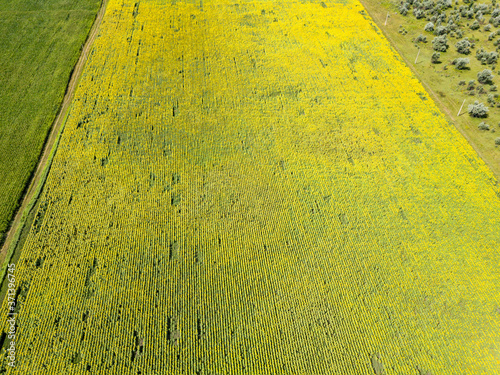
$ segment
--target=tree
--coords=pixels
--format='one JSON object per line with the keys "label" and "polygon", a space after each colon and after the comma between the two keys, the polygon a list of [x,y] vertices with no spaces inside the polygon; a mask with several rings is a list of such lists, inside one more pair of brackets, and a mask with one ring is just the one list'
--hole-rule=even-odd
{"label": "tree", "polygon": [[424,28],[424,30],[430,32],[434,31],[434,24],[431,22],[429,22],[429,24],[428,22]]}

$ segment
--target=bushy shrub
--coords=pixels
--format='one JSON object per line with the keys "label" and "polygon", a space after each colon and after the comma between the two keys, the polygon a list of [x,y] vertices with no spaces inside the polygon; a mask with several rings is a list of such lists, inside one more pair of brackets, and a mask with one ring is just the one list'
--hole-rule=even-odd
{"label": "bushy shrub", "polygon": [[493,75],[491,70],[487,69],[477,73],[477,78],[479,83],[487,84],[491,84],[492,83]]}
{"label": "bushy shrub", "polygon": [[475,4],[473,8],[473,10],[476,14],[479,13],[482,15],[482,14],[486,14],[490,13],[490,7],[486,4]]}
{"label": "bushy shrub", "polygon": [[434,32],[434,34],[438,36],[442,35],[446,35],[448,32],[448,31],[447,27],[443,26],[437,26]]}
{"label": "bushy shrub", "polygon": [[422,34],[419,35],[419,36],[415,38],[415,42],[420,42],[427,43],[427,37]]}
{"label": "bushy shrub", "polygon": [[492,85],[490,88],[490,92],[496,92],[497,90],[497,86],[496,85]]}
{"label": "bushy shrub", "polygon": [[474,12],[471,10],[470,10],[466,12],[466,17],[469,19],[473,19],[474,17]]}
{"label": "bushy shrub", "polygon": [[424,28],[425,31],[432,32],[434,31],[435,27],[433,22],[429,22],[429,24],[428,22]]}
{"label": "bushy shrub", "polygon": [[458,41],[455,45],[456,48],[458,53],[463,54],[469,54],[470,52],[471,44],[468,39],[469,38],[465,38],[462,40]]}
{"label": "bushy shrub", "polygon": [[461,86],[465,86],[466,85],[466,81],[464,80],[460,80],[462,81],[459,81],[458,85]]}
{"label": "bushy shrub", "polygon": [[413,13],[416,19],[420,19],[425,17],[425,15],[424,11],[415,8],[413,11]]}
{"label": "bushy shrub", "polygon": [[409,10],[408,9],[406,5],[404,4],[400,6],[399,11],[401,15],[406,16]]}
{"label": "bushy shrub", "polygon": [[440,61],[440,53],[438,52],[434,52],[431,57],[431,63],[432,63],[436,64],[440,62],[439,59]]}
{"label": "bushy shrub", "polygon": [[486,32],[490,31],[491,30],[491,26],[492,25],[489,24],[485,25],[483,30]]}
{"label": "bushy shrub", "polygon": [[490,64],[494,64],[497,62],[498,58],[498,52],[494,51],[490,52],[487,52],[482,48],[476,52],[476,58],[484,65]]}
{"label": "bushy shrub", "polygon": [[468,58],[458,58],[453,61],[456,69],[461,70],[468,68],[467,65],[468,63],[469,65],[470,61]]}
{"label": "bushy shrub", "polygon": [[489,23],[495,27],[498,27],[500,24],[500,16],[495,16],[497,17],[492,17],[489,21]]}
{"label": "bushy shrub", "polygon": [[431,0],[427,0],[422,3],[422,7],[424,10],[428,10],[432,8],[434,5],[433,1]]}
{"label": "bushy shrub", "polygon": [[496,104],[495,96],[492,94],[488,94],[487,100],[489,105],[493,106],[497,105]]}
{"label": "bushy shrub", "polygon": [[478,21],[476,20],[468,27],[472,30],[476,30],[480,28],[480,25]]}
{"label": "bushy shrub", "polygon": [[445,35],[440,35],[442,36],[435,37],[432,42],[434,50],[440,52],[446,52],[447,48],[448,50],[447,36]]}
{"label": "bushy shrub", "polygon": [[488,131],[490,130],[490,126],[484,122],[481,122],[478,126],[478,128],[479,130]]}
{"label": "bushy shrub", "polygon": [[487,117],[489,109],[489,108],[482,103],[477,102],[479,101],[475,101],[474,104],[470,104],[468,107],[468,112],[471,117],[483,118]]}
{"label": "bushy shrub", "polygon": [[491,51],[487,57],[486,63],[489,64],[496,64],[498,60],[498,56],[499,56],[498,52],[494,51]]}
{"label": "bushy shrub", "polygon": [[498,137],[495,139],[495,143],[496,145],[500,145],[500,137]]}

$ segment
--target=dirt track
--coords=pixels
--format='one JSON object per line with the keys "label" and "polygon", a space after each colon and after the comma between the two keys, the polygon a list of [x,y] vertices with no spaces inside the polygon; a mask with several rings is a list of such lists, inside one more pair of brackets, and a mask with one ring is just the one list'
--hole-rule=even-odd
{"label": "dirt track", "polygon": [[44,169],[48,163],[50,154],[65,118],[74,95],[77,84],[86,62],[88,53],[96,37],[105,12],[108,0],[103,0],[99,11],[85,43],[80,56],[75,66],[69,82],[66,91],[60,110],[54,122],[47,140],[36,170],[33,176],[28,189],[19,208],[8,232],[4,243],[0,253],[0,262],[3,263],[7,254],[9,248],[16,233],[21,230],[20,226],[22,217],[29,203],[32,199],[37,189],[36,188],[40,182],[43,174]]}

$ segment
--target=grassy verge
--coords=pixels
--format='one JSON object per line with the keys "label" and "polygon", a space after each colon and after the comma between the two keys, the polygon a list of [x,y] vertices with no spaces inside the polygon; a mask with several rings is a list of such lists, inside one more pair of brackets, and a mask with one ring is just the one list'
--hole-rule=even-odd
{"label": "grassy verge", "polygon": [[[487,51],[495,51],[494,40],[489,41],[488,36],[491,31],[484,31],[484,25],[478,30],[473,31],[467,25],[472,20],[462,20],[463,37],[476,40],[475,47],[468,56],[462,55],[457,52],[455,46],[456,42],[462,38],[448,37],[449,48],[447,52],[441,53],[440,64],[431,64],[433,34],[423,30],[427,20],[423,19],[418,20],[411,15],[403,16],[397,12],[397,7],[395,3],[390,1],[360,0],[371,16],[419,79],[440,108],[485,161],[496,176],[500,177],[500,148],[495,143],[495,139],[500,136],[500,108],[492,106],[487,103],[487,96],[493,92],[490,91],[492,85],[480,85],[477,82],[477,73],[485,69],[492,69],[495,75],[493,85],[499,85],[500,81],[495,71],[495,66],[482,66],[475,56],[477,50],[483,48]],[[490,108],[488,119],[471,118],[467,112],[467,106],[477,100],[484,103]],[[455,58],[466,57],[470,59],[469,69],[463,70],[457,70],[451,63]],[[460,80],[468,83],[471,79],[476,81],[476,90],[471,94],[465,86],[459,85]],[[418,47],[413,41],[420,34],[427,36],[427,43],[419,43]],[[482,131],[478,129],[478,124],[483,121],[490,125],[490,131]],[[465,103],[460,114],[458,113],[465,99]],[[482,86],[485,92],[479,91]]]}

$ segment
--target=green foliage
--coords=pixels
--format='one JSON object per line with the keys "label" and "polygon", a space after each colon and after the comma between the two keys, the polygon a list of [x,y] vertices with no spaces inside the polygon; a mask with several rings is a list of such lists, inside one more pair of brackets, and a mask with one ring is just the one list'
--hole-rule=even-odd
{"label": "green foliage", "polygon": [[442,35],[434,38],[432,42],[433,46],[433,49],[438,52],[446,52],[447,48],[448,49],[447,37],[446,35]]}
{"label": "green foliage", "polygon": [[416,19],[420,19],[425,17],[425,13],[422,10],[418,9],[414,9],[413,13]]}
{"label": "green foliage", "polygon": [[476,20],[469,26],[471,30],[476,30],[480,28],[480,25],[478,21]]}
{"label": "green foliage", "polygon": [[482,48],[476,52],[476,58],[480,61],[482,65],[493,64],[495,64],[498,60],[498,54],[496,51],[488,52],[487,52]]}
{"label": "green foliage", "polygon": [[479,17],[478,14],[482,15],[491,13],[490,6],[487,4],[475,4],[473,8],[474,13],[476,13],[476,17]]}
{"label": "green foliage", "polygon": [[477,73],[477,78],[479,83],[487,84],[491,84],[492,83],[493,75],[491,70],[487,69]]}
{"label": "green foliage", "polygon": [[[454,66],[455,65],[456,70],[463,70],[468,68],[467,66],[470,62],[471,61],[467,58],[458,58],[453,61]],[[465,81],[464,82],[465,84]]]}
{"label": "green foliage", "polygon": [[495,98],[496,97],[492,94],[488,94],[487,100],[489,105],[494,106],[497,104]]}
{"label": "green foliage", "polygon": [[428,22],[424,28],[425,31],[432,32],[434,31],[435,27],[433,22],[429,22],[429,24]]}
{"label": "green foliage", "polygon": [[478,125],[478,129],[484,131],[489,131],[490,129],[490,125],[489,125],[484,122],[482,122]]}
{"label": "green foliage", "polygon": [[434,52],[431,57],[431,63],[432,63],[436,64],[440,62],[440,53],[438,52]]}
{"label": "green foliage", "polygon": [[458,53],[463,54],[469,54],[470,52],[471,44],[467,37],[465,39],[458,41],[455,45],[456,48]]}
{"label": "green foliage", "polygon": [[498,16],[490,18],[489,23],[495,27],[498,27],[500,24],[500,16]]}
{"label": "green foliage", "polygon": [[448,32],[448,28],[444,26],[439,26],[435,28],[434,34],[438,36],[442,35],[446,35]]}
{"label": "green foliage", "polygon": [[418,42],[427,43],[427,37],[422,34],[418,34],[420,35],[416,38],[415,37],[415,42],[418,43]]}
{"label": "green foliage", "polygon": [[474,104],[470,104],[468,107],[468,113],[469,113],[471,117],[484,118],[488,116],[488,114],[489,108],[484,105],[484,104],[477,101],[475,101]]}

